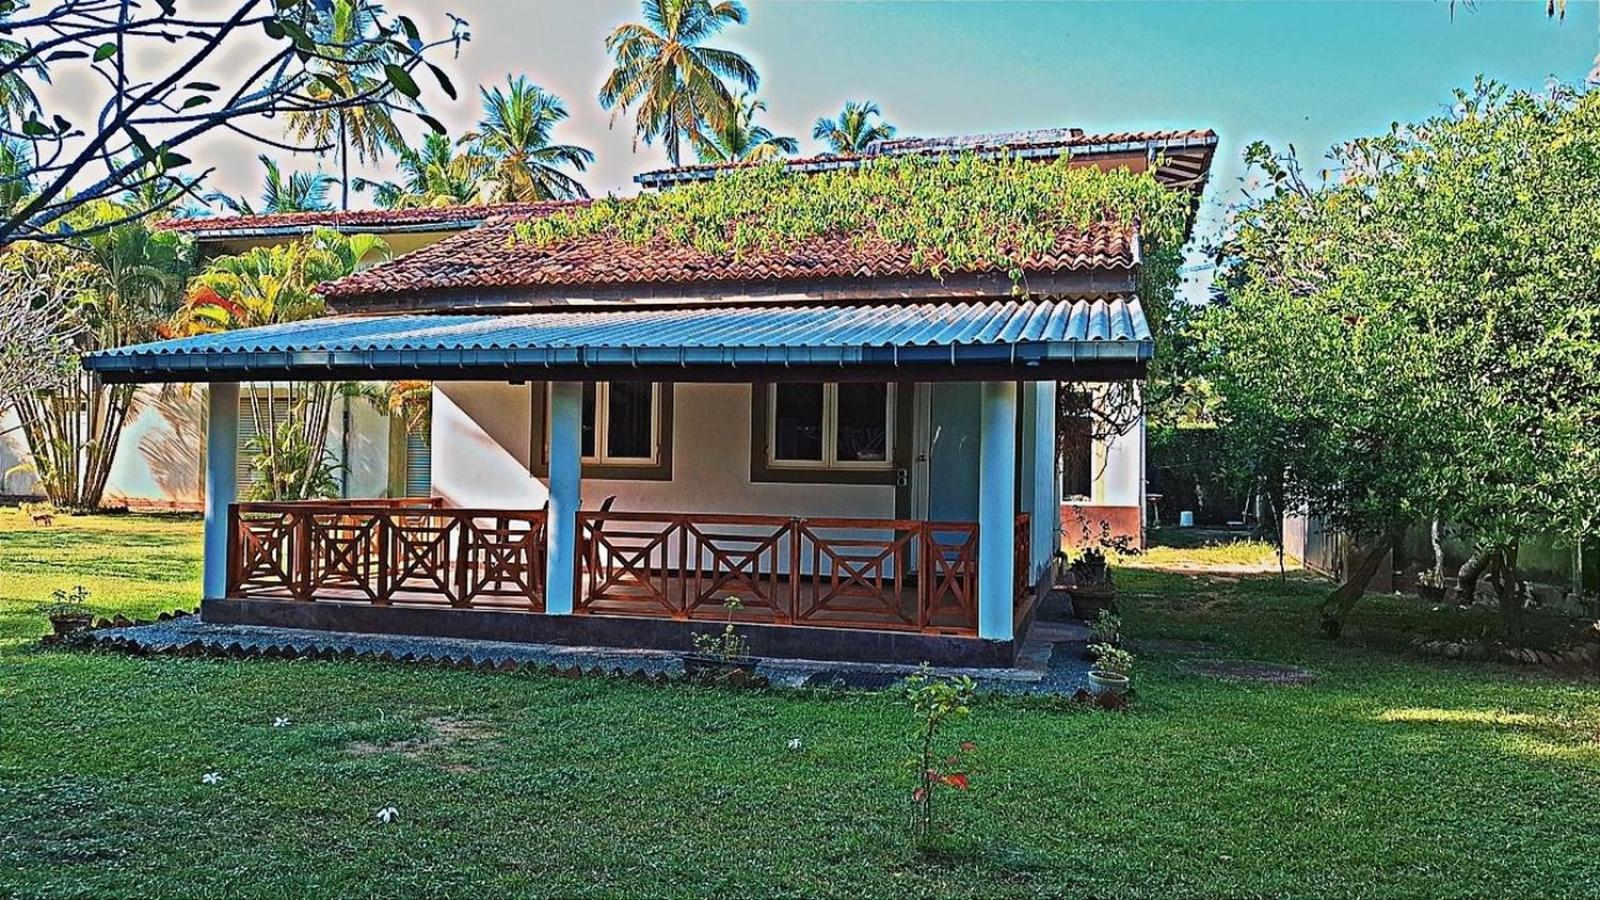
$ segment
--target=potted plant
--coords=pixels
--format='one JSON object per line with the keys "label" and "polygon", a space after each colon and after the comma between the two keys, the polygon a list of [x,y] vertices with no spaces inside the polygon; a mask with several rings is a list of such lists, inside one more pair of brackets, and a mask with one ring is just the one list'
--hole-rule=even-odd
{"label": "potted plant", "polygon": [[734,612],[742,608],[743,604],[737,597],[729,597],[722,603],[728,618],[724,628],[720,633],[695,633],[692,638],[694,652],[685,655],[682,659],[686,675],[724,677],[738,670],[753,672],[756,664],[755,658],[749,655],[749,643],[746,637],[738,633],[732,621]]}
{"label": "potted plant", "polygon": [[1134,661],[1133,655],[1126,650],[1104,643],[1090,644],[1089,651],[1095,661],[1087,676],[1091,692],[1097,696],[1113,695],[1121,696],[1127,691],[1130,681],[1130,675]]}
{"label": "potted plant", "polygon": [[1071,585],[1069,591],[1074,613],[1079,619],[1094,622],[1102,612],[1115,612],[1115,586],[1106,559],[1105,550],[1095,547],[1084,549],[1070,565]]}
{"label": "potted plant", "polygon": [[66,637],[88,629],[93,621],[92,609],[88,605],[89,590],[82,585],[77,585],[70,591],[58,589],[52,592],[52,602],[41,606],[40,611],[48,617],[54,633],[58,637]]}

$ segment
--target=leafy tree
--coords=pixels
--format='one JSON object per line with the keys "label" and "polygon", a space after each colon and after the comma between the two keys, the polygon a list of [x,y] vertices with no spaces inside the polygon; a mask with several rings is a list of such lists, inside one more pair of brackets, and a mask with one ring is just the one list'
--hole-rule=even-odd
{"label": "leafy tree", "polygon": [[401,181],[375,181],[356,177],[353,184],[357,190],[372,190],[375,204],[385,208],[396,209],[470,204],[481,202],[487,166],[482,158],[471,153],[457,153],[454,142],[443,133],[429,132],[420,149],[406,146],[396,148]]}
{"label": "leafy tree", "polygon": [[[232,131],[283,149],[285,142],[256,134],[260,122],[291,114],[310,120],[354,110],[415,113],[432,127],[438,124],[413,107],[421,93],[414,74],[428,67],[446,94],[454,94],[448,78],[426,58],[443,45],[459,46],[468,36],[459,20],[447,39],[425,41],[409,17],[385,15],[374,6],[362,26],[330,41],[329,17],[341,7],[323,0],[234,0],[180,13],[175,0],[135,3],[124,0],[64,0],[38,5],[0,2],[0,20],[10,52],[0,51],[0,88],[11,92],[10,108],[24,117],[21,123],[0,127],[3,135],[26,145],[25,165],[0,181],[31,184],[24,199],[0,219],[0,246],[24,239],[58,242],[78,242],[82,228],[104,231],[199,196],[211,170],[197,167],[183,152],[213,132]],[[72,84],[79,94],[74,101],[101,111],[93,123],[74,122],[43,93],[36,111],[26,96],[48,80]],[[165,207],[125,206],[119,219],[74,215],[79,210],[153,185],[160,185]],[[337,135],[314,131],[295,148],[319,153],[332,147]],[[198,80],[226,54],[226,85]],[[340,81],[351,70],[366,77]]]}
{"label": "leafy tree", "polygon": [[234,198],[220,193],[212,195],[212,199],[236,213],[247,215],[321,211],[331,210],[331,205],[326,198],[334,179],[320,172],[292,172],[285,176],[276,161],[263,154],[259,158],[265,170],[260,206],[256,207],[245,197]]}
{"label": "leafy tree", "polygon": [[619,25],[606,39],[606,47],[616,63],[599,92],[601,108],[614,110],[613,121],[630,107],[634,108],[635,143],[661,141],[673,166],[680,164],[683,141],[692,145],[714,139],[712,132],[734,116],[734,98],[724,78],[754,92],[760,79],[751,62],[736,52],[703,45],[729,24],[743,24],[748,17],[744,6],[736,0],[642,0],[644,22]]}
{"label": "leafy tree", "polygon": [[80,255],[61,247],[25,242],[0,255],[0,326],[7,338],[0,345],[0,406],[8,405],[23,397],[59,388],[70,382],[77,368],[76,342],[83,325],[76,306],[82,294],[90,290],[97,275]]}
{"label": "leafy tree", "polygon": [[1474,91],[1458,93],[1455,112],[1344,144],[1330,154],[1336,177],[1311,183],[1295,159],[1256,144],[1247,155],[1268,187],[1241,207],[1226,251],[1227,300],[1202,316],[1195,329],[1224,427],[1239,459],[1253,459],[1259,476],[1279,483],[1285,500],[1358,539],[1360,560],[1322,609],[1325,629],[1335,635],[1396,537],[1408,526],[1436,519],[1452,522],[1476,538],[1501,590],[1508,639],[1519,637],[1518,543],[1531,533],[1553,531],[1576,541],[1593,534],[1595,447],[1600,446],[1600,385],[1593,360],[1600,351],[1600,259],[1592,251],[1600,242],[1600,95],[1513,93],[1483,82]]}
{"label": "leafy tree", "polygon": [[[861,154],[871,143],[892,138],[896,131],[895,127],[882,120],[881,110],[875,102],[846,101],[837,118],[819,117],[813,125],[812,137],[826,143],[834,154],[847,155]],[[871,121],[876,117],[878,122]]]}
{"label": "leafy tree", "polygon": [[[318,229],[301,241],[252,249],[242,254],[216,258],[191,281],[188,294],[174,321],[175,330],[186,334],[208,333],[305,320],[326,314],[326,303],[316,289],[320,284],[352,273],[363,259],[387,254],[387,244],[374,235],[343,236],[329,229]],[[326,445],[333,402],[338,396],[363,392],[357,384],[309,383],[268,384],[247,394],[258,447],[253,447],[256,499],[291,500],[325,495],[329,481],[329,456]],[[287,397],[286,409],[273,402],[274,397]]]}
{"label": "leafy tree", "polygon": [[[129,221],[127,208],[101,203],[80,213],[87,236],[82,251],[60,247],[47,250],[31,241],[7,253],[25,274],[43,282],[29,290],[34,298],[62,307],[56,333],[79,353],[154,339],[182,296],[183,284],[196,263],[193,245],[174,233],[152,231],[137,221]],[[38,478],[52,502],[66,509],[90,509],[100,503],[125,421],[134,408],[135,386],[104,384],[74,367],[66,377],[56,378],[45,389],[11,394]],[[98,221],[117,222],[105,231],[94,228]]]}
{"label": "leafy tree", "polygon": [[734,101],[734,112],[724,124],[713,129],[708,138],[695,143],[696,156],[701,163],[754,162],[793,154],[798,151],[798,143],[793,137],[775,136],[770,129],[755,123],[756,114],[767,110],[766,103],[742,92]]}
{"label": "leafy tree", "polygon": [[521,76],[508,79],[507,90],[481,88],[484,116],[476,130],[463,136],[462,143],[470,147],[472,156],[486,170],[490,199],[495,202],[534,201],[588,197],[581,183],[562,170],[567,166],[581,173],[594,159],[594,153],[582,147],[550,143],[554,127],[570,115],[561,100]]}

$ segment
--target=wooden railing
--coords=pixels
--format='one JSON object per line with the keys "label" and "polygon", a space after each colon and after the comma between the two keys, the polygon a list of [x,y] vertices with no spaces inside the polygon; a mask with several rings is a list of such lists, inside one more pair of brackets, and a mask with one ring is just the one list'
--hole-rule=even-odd
{"label": "wooden railing", "polygon": [[724,605],[730,597],[740,602],[732,618],[818,626],[975,633],[976,624],[976,526],[969,523],[934,523],[911,520],[804,518],[751,515],[625,513],[583,513],[585,587],[576,607],[582,612],[666,616],[681,619],[723,619],[731,613]]}
{"label": "wooden railing", "polygon": [[1032,549],[1031,518],[1026,512],[1017,515],[1014,527],[1014,551],[1013,572],[1015,581],[1014,590],[1014,621],[1020,622],[1024,610],[1033,599],[1034,585],[1032,566]]}
{"label": "wooden railing", "polygon": [[459,607],[492,606],[542,610],[545,563],[544,513],[493,509],[446,509],[429,500],[362,500],[234,504],[230,517],[228,592],[230,597],[352,601],[383,605],[398,601]]}
{"label": "wooden railing", "polygon": [[[717,620],[728,618],[727,599],[738,598],[734,620],[815,626],[976,634],[978,527],[972,523],[907,520],[581,511],[575,613]],[[229,523],[228,597],[540,610],[544,608],[546,512],[445,508],[436,502],[361,500],[234,504]],[[1015,523],[1016,605],[1020,612],[1031,594],[1028,516],[1022,515]]]}

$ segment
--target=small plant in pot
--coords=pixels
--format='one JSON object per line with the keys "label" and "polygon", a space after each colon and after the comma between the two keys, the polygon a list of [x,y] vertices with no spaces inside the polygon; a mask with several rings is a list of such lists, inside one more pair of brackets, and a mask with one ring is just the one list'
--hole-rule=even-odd
{"label": "small plant in pot", "polygon": [[737,597],[729,597],[722,603],[728,618],[723,630],[718,633],[697,633],[692,636],[694,652],[683,656],[684,671],[691,676],[724,677],[736,671],[753,672],[756,664],[755,658],[749,655],[749,643],[746,637],[738,633],[732,621],[734,613],[744,606]]}
{"label": "small plant in pot", "polygon": [[1088,679],[1091,692],[1098,697],[1111,696],[1122,697],[1128,689],[1134,658],[1129,651],[1104,643],[1094,643],[1088,648],[1094,662],[1088,674]]}
{"label": "small plant in pot", "polygon": [[82,585],[78,585],[69,590],[57,589],[52,592],[52,601],[39,607],[39,611],[48,617],[56,637],[67,637],[88,629],[93,621],[93,610],[88,606],[89,590]]}
{"label": "small plant in pot", "polygon": [[1098,548],[1087,548],[1068,566],[1072,578],[1070,592],[1074,613],[1077,617],[1086,621],[1095,621],[1101,613],[1115,611],[1115,586],[1107,564],[1104,551]]}

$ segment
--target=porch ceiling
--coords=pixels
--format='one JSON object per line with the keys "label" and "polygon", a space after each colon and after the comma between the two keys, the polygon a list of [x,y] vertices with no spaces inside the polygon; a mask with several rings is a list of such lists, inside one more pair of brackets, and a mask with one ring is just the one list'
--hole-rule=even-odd
{"label": "porch ceiling", "polygon": [[624,378],[681,381],[845,380],[852,378],[951,380],[1107,380],[1141,376],[1152,351],[1151,335],[1137,298],[1128,296],[883,305],[747,305],[689,308],[557,310],[511,314],[415,314],[369,317],[335,317],[123,347],[86,355],[83,366],[112,382],[220,382],[280,378],[310,380],[415,377],[437,380],[586,380]]}

